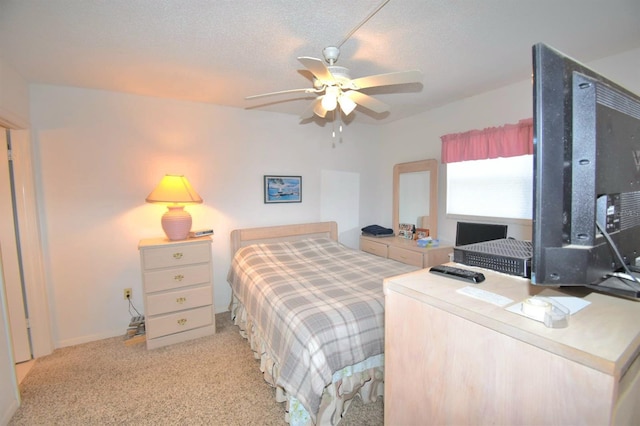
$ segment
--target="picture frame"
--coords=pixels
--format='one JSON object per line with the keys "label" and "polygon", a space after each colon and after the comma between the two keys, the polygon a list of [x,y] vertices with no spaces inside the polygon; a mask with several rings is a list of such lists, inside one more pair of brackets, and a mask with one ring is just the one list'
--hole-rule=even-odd
{"label": "picture frame", "polygon": [[415,227],[411,224],[400,223],[398,227],[398,236],[402,238],[409,239],[414,239],[414,233],[413,231]]}
{"label": "picture frame", "polygon": [[267,204],[292,203],[300,203],[302,200],[302,176],[264,175],[264,203]]}
{"label": "picture frame", "polygon": [[416,228],[416,239],[418,239],[425,238],[429,236],[429,229],[421,228]]}

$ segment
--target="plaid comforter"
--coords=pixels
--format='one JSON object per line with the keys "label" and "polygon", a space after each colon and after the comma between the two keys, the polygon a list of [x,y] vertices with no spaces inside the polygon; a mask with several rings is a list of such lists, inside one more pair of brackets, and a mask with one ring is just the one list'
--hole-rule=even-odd
{"label": "plaid comforter", "polygon": [[384,311],[383,278],[411,271],[416,268],[345,247],[329,239],[309,239],[300,241],[252,245],[238,250],[233,259],[228,279],[235,295],[243,305],[269,347],[271,356],[279,366],[280,374],[276,379],[279,386],[302,403],[315,420],[324,388],[331,383],[334,372],[384,352]]}

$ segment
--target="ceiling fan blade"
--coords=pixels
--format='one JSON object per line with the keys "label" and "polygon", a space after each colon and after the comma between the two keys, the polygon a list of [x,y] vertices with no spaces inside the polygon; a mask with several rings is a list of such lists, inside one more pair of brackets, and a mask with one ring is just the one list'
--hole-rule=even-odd
{"label": "ceiling fan blade", "polygon": [[298,57],[299,62],[301,62],[316,78],[322,82],[333,82],[336,80],[323,61],[319,59],[310,57]]}
{"label": "ceiling fan blade", "polygon": [[286,90],[255,95],[245,97],[246,100],[254,99],[268,96],[284,94],[289,93],[303,92],[308,93],[315,93],[319,92],[315,89],[309,88],[306,88],[302,89],[294,89]]}
{"label": "ceiling fan blade", "polygon": [[348,97],[359,105],[377,113],[382,113],[387,112],[391,109],[388,105],[370,96],[357,91],[347,91],[342,95]]}
{"label": "ceiling fan blade", "polygon": [[315,113],[315,109],[321,104],[322,96],[320,96],[310,103],[309,105],[303,112],[300,116],[300,120],[304,120],[312,118]]}
{"label": "ceiling fan blade", "polygon": [[353,79],[350,83],[351,88],[355,90],[366,88],[398,84],[417,83],[421,83],[423,79],[422,71],[417,70],[412,70],[408,71],[404,71],[375,75]]}

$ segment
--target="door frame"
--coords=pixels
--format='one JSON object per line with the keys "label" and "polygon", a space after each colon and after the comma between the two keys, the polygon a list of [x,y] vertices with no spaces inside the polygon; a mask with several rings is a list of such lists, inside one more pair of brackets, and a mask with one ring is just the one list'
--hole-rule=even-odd
{"label": "door frame", "polygon": [[12,165],[8,131],[2,129],[0,140],[0,213],[3,219],[0,225],[0,244],[2,248],[2,260],[4,267],[4,291],[7,302],[7,306],[12,339],[13,356],[15,362],[24,362],[32,359],[32,355],[24,294],[23,277],[20,259],[17,220],[14,199]]}
{"label": "door frame", "polygon": [[35,358],[50,354],[54,348],[52,333],[50,312],[45,278],[40,223],[38,211],[33,154],[30,131],[10,129],[12,153],[14,181],[16,196],[16,209],[20,239],[20,248],[22,256],[25,291],[27,302],[29,323],[33,356]]}
{"label": "door frame", "polygon": [[[14,365],[11,336],[5,295],[4,291],[0,291],[0,424],[8,424],[12,417],[18,409],[20,405],[20,395],[16,373]],[[2,261],[0,256],[0,289],[4,288],[4,283]]]}

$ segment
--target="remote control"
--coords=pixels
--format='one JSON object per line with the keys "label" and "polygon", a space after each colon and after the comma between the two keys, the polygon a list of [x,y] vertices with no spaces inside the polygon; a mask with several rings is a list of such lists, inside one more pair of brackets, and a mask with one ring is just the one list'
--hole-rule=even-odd
{"label": "remote control", "polygon": [[454,267],[445,265],[439,265],[430,268],[430,272],[445,276],[452,278],[457,279],[476,284],[480,283],[485,280],[485,276],[481,273],[461,268]]}

